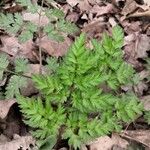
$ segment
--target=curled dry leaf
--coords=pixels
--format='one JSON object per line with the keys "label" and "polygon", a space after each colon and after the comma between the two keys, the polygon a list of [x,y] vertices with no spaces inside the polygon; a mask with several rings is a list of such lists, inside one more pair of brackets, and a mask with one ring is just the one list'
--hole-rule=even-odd
{"label": "curled dry leaf", "polygon": [[35,141],[32,136],[24,136],[22,137],[18,137],[20,138],[10,141],[12,142],[8,142],[1,144],[0,145],[0,150],[19,150],[20,149],[25,150],[29,149],[27,150],[31,150],[30,145],[34,145],[33,146],[35,145]]}
{"label": "curled dry leaf", "polygon": [[8,100],[0,100],[0,118],[3,119],[6,117],[11,107],[15,102],[16,104],[16,100],[15,99],[12,99]]}

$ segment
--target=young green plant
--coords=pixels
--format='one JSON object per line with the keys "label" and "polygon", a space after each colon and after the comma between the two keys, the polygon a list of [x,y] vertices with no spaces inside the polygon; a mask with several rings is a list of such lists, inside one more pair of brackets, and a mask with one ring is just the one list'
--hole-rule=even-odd
{"label": "young green plant", "polygon": [[[35,129],[32,133],[34,137],[42,141],[50,137],[55,137],[56,140],[59,136],[63,139],[68,139],[68,144],[75,149],[80,148],[82,144],[87,143],[87,142],[100,136],[106,135],[116,131],[121,131],[122,125],[125,123],[129,123],[133,121],[142,114],[143,107],[134,94],[125,93],[121,93],[120,87],[123,85],[132,85],[132,80],[134,77],[135,72],[131,65],[127,64],[123,59],[123,54],[121,49],[123,45],[123,40],[124,38],[122,29],[118,26],[115,26],[112,31],[112,36],[104,35],[101,43],[96,40],[92,40],[93,48],[90,49],[85,46],[86,39],[84,34],[81,34],[72,45],[69,49],[67,54],[63,58],[62,62],[52,71],[51,75],[34,75],[33,80],[41,95],[41,97],[35,98],[25,98],[21,96],[18,96],[18,102],[25,119],[25,123]],[[56,63],[58,61],[52,61]]]}

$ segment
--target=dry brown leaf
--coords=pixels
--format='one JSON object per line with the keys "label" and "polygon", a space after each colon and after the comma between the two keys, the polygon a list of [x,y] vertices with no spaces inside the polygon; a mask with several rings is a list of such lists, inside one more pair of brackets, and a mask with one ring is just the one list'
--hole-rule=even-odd
{"label": "dry brown leaf", "polygon": [[16,56],[20,49],[21,49],[21,45],[19,43],[17,38],[15,37],[5,36],[1,36],[1,41],[3,46],[4,47],[0,48],[0,50],[9,54],[9,55]]}
{"label": "dry brown leaf", "polygon": [[135,59],[139,58],[143,58],[147,57],[147,51],[150,50],[150,38],[145,34],[134,33],[134,34],[129,35],[125,37],[124,48],[125,53],[126,53],[135,58]]}
{"label": "dry brown leaf", "polygon": [[79,18],[79,14],[75,12],[72,12],[68,14],[66,18],[68,20],[72,22],[76,22]]}
{"label": "dry brown leaf", "polygon": [[105,32],[106,27],[106,23],[101,21],[102,20],[96,19],[98,20],[95,20],[91,22],[83,27],[82,32],[83,32],[87,33],[88,37],[92,38],[91,37],[93,38],[93,37],[97,36],[95,37],[100,37],[101,38],[103,32]]}
{"label": "dry brown leaf", "polygon": [[143,0],[145,4],[148,4],[146,5],[150,6],[150,0]]}
{"label": "dry brown leaf", "polygon": [[2,134],[0,134],[0,145],[3,143],[5,143],[11,140],[6,136]]}
{"label": "dry brown leaf", "polygon": [[15,102],[16,104],[16,100],[15,99],[12,99],[8,100],[0,100],[0,118],[3,119],[6,117],[11,107]]}
{"label": "dry brown leaf", "polygon": [[117,23],[114,17],[110,17],[109,20],[110,25],[113,27],[117,25]]}
{"label": "dry brown leaf", "polygon": [[102,6],[94,5],[92,9],[89,11],[92,13],[97,14],[97,16],[104,15],[105,14],[112,13],[114,10],[114,6],[111,4],[107,4],[106,6]]}
{"label": "dry brown leaf", "polygon": [[148,85],[145,81],[144,83],[144,79],[148,77],[149,75],[149,71],[144,70],[139,73],[138,74],[138,75],[140,79],[139,83],[136,85],[134,87],[135,92],[139,95],[137,96],[142,96],[145,90],[146,92],[148,88]]}
{"label": "dry brown leaf", "polygon": [[19,90],[21,91],[21,95],[26,96],[31,96],[33,94],[37,93],[38,91],[35,87],[35,86],[32,80],[30,78],[29,80],[28,78],[26,87],[23,87]]}
{"label": "dry brown leaf", "polygon": [[134,87],[135,94],[136,92],[138,96],[142,96],[145,90],[146,91],[148,89],[148,85],[145,83],[143,82],[145,81],[141,81],[135,86]]}
{"label": "dry brown leaf", "polygon": [[88,2],[92,5],[97,5],[95,4],[101,5],[102,3],[102,1],[100,0],[88,0]]}
{"label": "dry brown leaf", "polygon": [[126,0],[126,3],[121,13],[125,16],[133,12],[135,12],[133,11],[137,9],[137,2],[136,4],[135,0]]}
{"label": "dry brown leaf", "polygon": [[72,6],[73,7],[77,5],[77,4],[81,2],[80,0],[66,0],[68,4]]}
{"label": "dry brown leaf", "polygon": [[[70,47],[71,41],[67,36],[63,42],[60,42],[60,43],[50,39],[46,36],[42,38],[41,45],[42,49],[44,49],[49,55],[58,57],[60,56],[62,56],[67,52],[69,45]],[[35,42],[38,43],[38,40]]]}
{"label": "dry brown leaf", "polygon": [[150,50],[150,36],[149,38],[146,34],[142,34],[138,36],[136,42],[135,50],[136,54],[136,58],[143,58],[147,57],[147,51]]}
{"label": "dry brown leaf", "polygon": [[113,3],[119,7],[120,7],[120,4],[124,4],[126,0],[112,0],[112,4]]}
{"label": "dry brown leaf", "polygon": [[129,35],[129,34],[133,34],[137,36],[138,32],[140,32],[142,30],[141,26],[141,22],[139,21],[134,21],[130,22],[126,20],[122,22],[122,26],[124,27],[124,31]]}
{"label": "dry brown leaf", "polygon": [[85,11],[89,12],[92,8],[93,7],[89,4],[88,0],[82,0],[84,1],[80,1],[79,6],[79,7],[81,11]]}
{"label": "dry brown leaf", "polygon": [[126,149],[129,144],[128,141],[122,138],[117,134],[112,134],[112,137],[111,138],[114,144],[115,145],[116,145],[121,148],[124,149]]}
{"label": "dry brown leaf", "polygon": [[[39,23],[39,13],[33,13],[35,14],[31,13],[24,13],[22,16],[25,22],[26,21],[30,21],[35,24],[38,25]],[[43,26],[47,25],[49,22],[48,16],[47,18],[45,14],[46,13],[42,13],[40,25]]]}
{"label": "dry brown leaf", "polygon": [[29,149],[27,150],[31,150],[30,145],[34,145],[33,146],[35,145],[35,141],[32,136],[22,136],[24,137],[20,137],[17,139],[13,140],[10,142],[8,142],[0,144],[0,150],[19,150],[20,149],[25,150]]}
{"label": "dry brown leaf", "polygon": [[87,0],[67,0],[67,3],[73,7],[77,5],[79,6],[77,7],[79,7],[81,11],[91,11],[89,10],[93,7],[89,4],[89,1]]}
{"label": "dry brown leaf", "polygon": [[125,140],[121,138],[118,134],[114,134],[113,133],[112,138],[108,137],[109,136],[104,136],[99,138],[95,141],[90,144],[90,150],[108,150],[112,149],[113,146],[116,145],[121,148],[127,148],[127,147],[129,143]]}
{"label": "dry brown leaf", "polygon": [[150,95],[146,95],[148,96],[143,96],[141,99],[142,103],[143,101],[144,108],[146,111],[150,111]]}
{"label": "dry brown leaf", "polygon": [[[34,84],[32,80],[31,79],[27,79],[27,86],[25,87],[23,87],[19,90],[21,90],[21,94],[25,96],[29,96],[38,92],[38,90],[36,89]],[[29,68],[30,68],[28,73],[24,74],[30,77],[34,74],[39,74],[40,72],[40,65],[38,64],[29,64]],[[42,72],[44,75],[45,71],[44,68],[42,66]]]}
{"label": "dry brown leaf", "polygon": [[111,138],[107,136],[104,136],[97,139],[97,140],[90,144],[90,150],[107,150],[111,149],[114,144]]}
{"label": "dry brown leaf", "polygon": [[34,59],[34,56],[32,52],[32,49],[34,49],[34,44],[32,40],[28,40],[27,42],[20,44],[17,38],[12,36],[13,37],[7,36],[3,36],[2,35],[1,40],[3,46],[0,49],[0,51],[2,51],[10,55],[14,56],[21,55],[19,56],[24,56],[25,58]]}
{"label": "dry brown leaf", "polygon": [[127,45],[131,44],[131,42],[135,41],[136,37],[136,35],[134,34],[130,34],[126,36],[125,35],[124,42],[124,46]]}
{"label": "dry brown leaf", "polygon": [[139,142],[144,145],[150,148],[150,137],[149,139],[150,135],[150,130],[136,130],[132,131],[125,131],[119,135],[122,135],[120,136],[127,138],[131,140],[137,141],[139,144]]}

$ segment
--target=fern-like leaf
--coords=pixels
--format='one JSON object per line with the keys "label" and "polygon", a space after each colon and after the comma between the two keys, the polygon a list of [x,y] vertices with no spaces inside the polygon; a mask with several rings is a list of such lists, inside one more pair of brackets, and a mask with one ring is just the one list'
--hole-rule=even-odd
{"label": "fern-like leaf", "polygon": [[26,1],[22,0],[16,0],[16,2],[22,6],[23,6],[27,7],[28,11],[34,13],[38,12],[38,11],[40,7],[38,5],[34,4],[33,4],[31,0],[24,0]]}
{"label": "fern-like leaf", "polygon": [[70,33],[68,34],[74,33],[78,31],[78,28],[75,26],[76,25],[68,21],[62,19],[58,22],[57,26],[58,24],[58,30],[63,31],[61,32]]}
{"label": "fern-like leaf", "polygon": [[21,27],[23,23],[23,20],[20,14],[16,13],[16,15],[15,13],[13,17],[13,14],[7,14],[5,15],[1,13],[0,16],[0,27],[6,31],[6,32],[11,33],[17,33]]}
{"label": "fern-like leaf", "polygon": [[[112,36],[105,35],[101,43],[96,40],[92,40],[93,48],[91,49],[86,48],[85,43],[86,38],[84,34],[81,34],[75,41],[69,49],[67,54],[64,57],[59,66],[58,64],[55,71],[56,59],[49,63],[53,62],[54,68],[50,66],[54,72],[49,75],[34,75],[32,79],[42,95],[43,101],[39,100],[30,102],[24,98],[19,98],[18,100],[22,111],[25,116],[27,124],[36,129],[33,134],[36,138],[45,139],[52,135],[57,136],[59,133],[63,139],[68,139],[69,146],[77,149],[81,147],[82,143],[86,143],[92,139],[108,134],[114,131],[120,131],[122,127],[122,122],[129,122],[133,121],[142,114],[143,108],[135,95],[121,94],[118,95],[118,89],[123,85],[129,84],[134,75],[134,71],[131,66],[123,61],[122,54],[120,50],[123,39],[123,33],[120,27],[115,27],[113,30]],[[47,26],[45,29],[48,32],[53,32],[53,25],[50,30]],[[59,26],[65,31],[64,25]],[[114,34],[119,34],[118,36]]]}
{"label": "fern-like leaf", "polygon": [[20,94],[20,88],[25,87],[26,87],[27,83],[27,79],[24,77],[19,76],[15,75],[13,75],[9,80],[9,82],[6,88],[6,93],[5,91],[6,99],[14,98],[16,95]]}
{"label": "fern-like leaf", "polygon": [[7,60],[7,55],[3,54],[0,54],[0,80],[2,80],[3,76],[3,74],[9,63],[8,58]]}
{"label": "fern-like leaf", "polygon": [[25,73],[29,71],[29,69],[28,60],[26,59],[21,58],[17,58],[15,61],[15,72],[20,73]]}

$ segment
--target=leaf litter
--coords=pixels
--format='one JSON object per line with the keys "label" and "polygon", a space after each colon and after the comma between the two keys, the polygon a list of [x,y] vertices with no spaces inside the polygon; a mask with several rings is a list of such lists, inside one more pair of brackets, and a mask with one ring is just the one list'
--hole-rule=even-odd
{"label": "leaf litter", "polygon": [[[66,19],[70,20],[76,24],[80,28],[82,32],[86,32],[88,38],[93,38],[101,39],[103,31],[106,31],[110,33],[112,27],[117,24],[121,25],[124,29],[125,37],[124,46],[125,60],[133,65],[137,69],[138,74],[142,76],[139,84],[134,87],[136,93],[140,96],[146,110],[150,109],[149,94],[150,92],[149,83],[144,80],[147,76],[147,71],[143,62],[145,59],[149,58],[150,44],[150,26],[149,19],[150,15],[149,11],[150,7],[150,0],[143,0],[143,3],[136,0],[114,0],[110,1],[94,0],[66,0],[66,3],[57,2],[53,3],[53,7],[60,8],[65,12]],[[20,43],[16,35],[8,35],[4,34],[4,32],[0,30],[0,50],[6,53],[13,58],[18,57],[22,57],[26,58],[30,61],[31,70],[35,69],[38,74],[40,65],[36,63],[39,62],[38,50],[37,46],[39,42],[38,37],[36,40],[32,39],[24,43]],[[72,36],[74,37],[66,36],[64,42],[62,43],[55,42],[47,37],[43,37],[41,43],[42,51],[43,55],[50,56],[56,56],[57,58],[66,54],[68,48],[72,42],[72,39],[78,35],[76,34]],[[13,148],[15,150],[19,149],[21,145],[23,149],[27,149],[30,144],[34,145],[34,141],[31,136],[18,136],[17,140],[15,138],[6,143],[0,144],[0,149],[8,150]],[[89,145],[91,150],[97,149],[98,150],[107,150],[113,148],[114,143],[118,137],[118,134],[117,137],[112,136],[111,138],[107,136],[99,139]],[[1,8],[6,11],[12,13],[22,11],[22,16],[25,21],[30,21],[34,23],[38,24],[39,14],[32,14],[25,12],[22,8],[11,5],[11,1],[7,1],[7,7]],[[140,131],[136,130],[132,132],[127,131],[125,137],[136,141],[141,143],[150,148],[149,141],[149,131]],[[15,104],[15,100],[11,100],[0,101],[1,110],[0,111],[0,116],[2,120],[6,119],[10,110],[10,109],[14,109],[13,106]],[[34,88],[32,90],[31,80],[29,80],[29,84],[27,88],[21,89],[23,94],[29,96],[37,92]],[[48,18],[43,14],[41,22],[42,27],[48,23]],[[123,143],[117,145],[122,147]],[[125,139],[124,143],[129,144]],[[124,140],[120,136],[119,139]],[[32,64],[33,61],[36,64]],[[5,80],[4,84],[7,82]],[[15,130],[13,134],[15,135]],[[31,75],[31,71],[29,74]]]}

